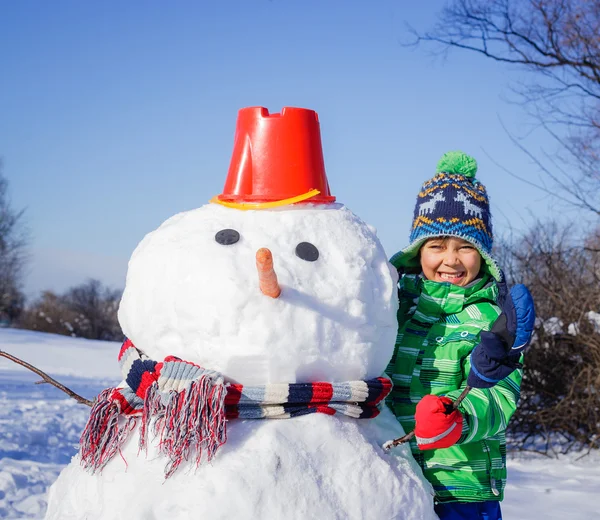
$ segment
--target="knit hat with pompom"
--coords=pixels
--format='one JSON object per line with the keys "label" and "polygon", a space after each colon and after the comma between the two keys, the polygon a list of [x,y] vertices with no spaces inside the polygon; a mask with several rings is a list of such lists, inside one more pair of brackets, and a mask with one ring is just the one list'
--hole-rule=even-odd
{"label": "knit hat with pompom", "polygon": [[484,269],[500,282],[502,276],[498,265],[491,255],[493,242],[492,227],[488,196],[484,185],[475,179],[478,164],[473,157],[459,151],[445,153],[438,163],[435,176],[424,183],[418,195],[415,208],[409,246],[393,256],[390,262],[397,268],[419,267],[419,251],[425,240],[436,237],[457,237],[470,242],[478,249],[485,263]]}

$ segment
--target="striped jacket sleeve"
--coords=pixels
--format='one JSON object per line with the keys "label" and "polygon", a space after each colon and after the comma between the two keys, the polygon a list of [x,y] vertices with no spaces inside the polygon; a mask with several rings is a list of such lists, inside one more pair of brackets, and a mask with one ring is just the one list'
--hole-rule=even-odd
{"label": "striped jacket sleeve", "polygon": [[[487,439],[505,431],[508,421],[515,411],[520,395],[520,386],[522,378],[522,369],[517,369],[510,376],[500,381],[495,387],[484,389],[472,388],[459,407],[464,418],[462,434],[457,444],[465,444]],[[448,393],[447,396],[453,400],[457,398],[465,387],[470,364],[469,357],[465,361],[462,388]]]}

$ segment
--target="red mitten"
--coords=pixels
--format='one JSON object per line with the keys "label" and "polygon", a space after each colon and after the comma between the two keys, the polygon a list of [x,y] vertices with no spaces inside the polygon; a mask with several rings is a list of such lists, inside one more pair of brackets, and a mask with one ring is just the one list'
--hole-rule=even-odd
{"label": "red mitten", "polygon": [[441,397],[433,395],[425,395],[416,406],[415,421],[416,419],[415,434],[415,438],[420,450],[424,450],[450,447],[458,441],[462,433],[463,417],[461,413],[458,409],[452,411],[452,400],[447,397]]}

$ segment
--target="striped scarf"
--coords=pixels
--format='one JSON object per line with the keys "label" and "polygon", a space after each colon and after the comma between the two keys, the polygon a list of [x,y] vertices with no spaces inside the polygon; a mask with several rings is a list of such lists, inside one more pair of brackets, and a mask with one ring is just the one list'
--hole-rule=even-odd
{"label": "striped scarf", "polygon": [[228,419],[241,418],[245,419],[288,418],[314,413],[334,414],[339,413],[355,418],[373,418],[379,414],[378,404],[391,392],[391,380],[381,377],[368,380],[333,383],[322,382],[249,386],[226,383],[222,374],[169,355],[163,362],[152,361],[126,338],[118,357],[124,381],[121,387],[104,389],[96,399],[80,441],[81,464],[93,472],[101,470],[120,450],[135,427],[137,419],[141,418],[139,443],[140,449],[148,449],[148,428],[152,420],[153,434],[159,438],[159,450],[169,461],[165,469],[165,478],[169,478],[183,461],[193,459],[197,466],[204,460],[211,461],[220,446],[227,441],[226,424]]}

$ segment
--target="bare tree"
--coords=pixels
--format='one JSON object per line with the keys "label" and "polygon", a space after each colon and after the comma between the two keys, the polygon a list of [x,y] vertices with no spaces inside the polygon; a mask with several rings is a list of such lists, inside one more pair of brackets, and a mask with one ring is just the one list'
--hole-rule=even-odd
{"label": "bare tree", "polygon": [[532,159],[551,182],[536,184],[539,188],[553,195],[557,195],[571,204],[600,217],[600,0],[453,0],[440,13],[438,24],[430,31],[420,34],[414,31],[417,43],[432,42],[441,46],[442,53],[452,48],[468,50],[502,63],[515,65],[531,73],[528,81],[514,88],[524,108],[532,115],[557,143],[557,152],[540,157],[531,153],[513,136],[513,141]]}
{"label": "bare tree", "polygon": [[12,208],[8,195],[8,182],[2,172],[2,162],[0,158],[0,319],[12,323],[18,316],[23,308],[24,298],[21,288],[24,268],[27,260],[26,254],[27,232],[23,220],[23,210],[17,212]]}

